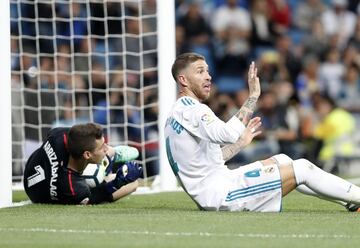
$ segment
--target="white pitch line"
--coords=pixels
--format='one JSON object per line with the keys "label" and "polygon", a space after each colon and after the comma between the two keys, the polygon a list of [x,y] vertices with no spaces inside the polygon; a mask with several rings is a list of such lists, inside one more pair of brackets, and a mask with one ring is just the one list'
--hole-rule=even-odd
{"label": "white pitch line", "polygon": [[112,234],[135,235],[162,236],[176,236],[215,237],[226,237],[249,238],[276,239],[347,239],[360,238],[360,235],[333,234],[332,235],[326,234],[310,234],[306,233],[292,234],[249,233],[220,233],[198,232],[166,232],[144,231],[137,231],[115,230],[101,230],[79,229],[64,229],[42,228],[0,228],[0,232],[22,232],[45,233],[59,233],[82,234]]}
{"label": "white pitch line", "polygon": [[29,200],[24,200],[26,201],[15,202],[14,201],[10,207],[19,207],[31,204],[33,203]]}

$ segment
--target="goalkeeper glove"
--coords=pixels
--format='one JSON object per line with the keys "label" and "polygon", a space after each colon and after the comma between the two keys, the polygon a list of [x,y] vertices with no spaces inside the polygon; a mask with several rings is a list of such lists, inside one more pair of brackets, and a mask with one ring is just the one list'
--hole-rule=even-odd
{"label": "goalkeeper glove", "polygon": [[128,161],[135,160],[139,155],[139,153],[137,149],[133,147],[127,146],[116,146],[115,148],[114,146],[115,154],[112,161],[115,163],[123,163]]}
{"label": "goalkeeper glove", "polygon": [[112,193],[119,189],[123,186],[129,183],[133,182],[138,179],[138,178],[143,176],[143,168],[136,163],[134,162],[127,162],[117,170],[115,179],[107,183],[107,190]]}

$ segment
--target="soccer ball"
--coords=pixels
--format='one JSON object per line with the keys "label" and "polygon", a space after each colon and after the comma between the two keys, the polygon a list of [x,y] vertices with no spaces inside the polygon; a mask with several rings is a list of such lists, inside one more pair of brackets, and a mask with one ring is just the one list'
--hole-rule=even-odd
{"label": "soccer ball", "polygon": [[87,184],[89,186],[92,188],[97,186],[101,184],[103,182],[105,174],[105,167],[100,164],[88,164],[82,174],[82,177],[84,177]]}
{"label": "soccer ball", "polygon": [[82,174],[82,177],[84,177],[87,184],[89,186],[92,188],[97,186],[101,184],[104,180],[106,172],[106,169],[109,163],[108,159],[106,157],[102,162],[101,164],[88,164]]}

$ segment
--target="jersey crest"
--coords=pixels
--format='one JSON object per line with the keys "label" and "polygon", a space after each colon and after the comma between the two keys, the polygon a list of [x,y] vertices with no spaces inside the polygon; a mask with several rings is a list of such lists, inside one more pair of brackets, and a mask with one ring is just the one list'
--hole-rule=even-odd
{"label": "jersey crest", "polygon": [[208,125],[209,124],[213,122],[214,121],[214,117],[210,114],[208,113],[206,113],[201,116],[201,121],[206,124]]}

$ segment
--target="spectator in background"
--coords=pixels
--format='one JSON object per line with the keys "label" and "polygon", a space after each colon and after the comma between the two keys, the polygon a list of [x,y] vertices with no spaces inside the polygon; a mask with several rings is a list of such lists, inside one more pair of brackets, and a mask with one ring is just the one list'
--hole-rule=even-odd
{"label": "spectator in background", "polygon": [[286,1],[287,0],[267,0],[269,9],[271,22],[273,23],[275,32],[279,35],[284,34],[288,32],[291,24],[291,11],[289,6]]}
{"label": "spectator in background", "polygon": [[175,38],[176,54],[180,54],[186,51],[187,50],[186,43],[185,38],[186,40],[185,32],[184,28],[181,26],[177,24],[175,28]]}
{"label": "spectator in background", "polygon": [[279,127],[275,134],[279,142],[280,147],[280,151],[290,156],[294,157],[299,158],[305,155],[305,147],[301,140],[301,110],[300,105],[298,99],[295,94],[295,89],[293,84],[285,80],[273,82],[271,89],[271,93],[272,91],[275,95],[277,100],[277,109],[283,109],[284,112],[284,116],[280,116],[280,120],[282,117],[285,125]]}
{"label": "spectator in background", "polygon": [[357,50],[358,54],[360,51],[360,16],[358,16],[357,19],[355,30],[353,35],[350,39],[348,45],[354,46]]}
{"label": "spectator in background", "polygon": [[337,35],[338,37],[337,48],[343,49],[347,43],[351,36],[353,36],[356,24],[356,18],[355,14],[347,10],[347,0],[332,0],[332,7],[324,12],[321,17],[322,23],[324,27],[325,33],[329,36]]}
{"label": "spectator in background", "polygon": [[318,57],[309,55],[303,61],[303,68],[295,82],[295,88],[301,107],[310,111],[312,108],[312,95],[320,91],[320,80],[318,72],[320,63]]}
{"label": "spectator in background", "polygon": [[352,65],[353,64],[359,65],[360,59],[358,51],[354,46],[350,45],[348,45],[345,50],[341,53],[342,58],[340,59],[344,67],[348,67]]}
{"label": "spectator in background", "polygon": [[356,64],[352,64],[346,68],[345,74],[343,78],[341,88],[337,96],[336,101],[340,107],[344,108],[346,110],[351,112],[355,112],[359,113],[360,111],[360,85],[359,66]]}
{"label": "spectator in background", "polygon": [[270,50],[262,53],[258,59],[259,63],[259,72],[262,74],[263,88],[268,89],[274,81],[281,80],[288,80],[289,76],[288,71],[283,62],[279,53],[275,51],[270,51]]}
{"label": "spectator in background", "polygon": [[318,57],[316,58],[320,59],[324,58],[326,51],[326,50],[329,45],[328,37],[325,33],[324,28],[320,19],[316,19],[312,24],[310,33],[306,33],[304,36],[302,44],[303,52],[304,57],[313,56]]}
{"label": "spectator in background", "polygon": [[218,73],[222,75],[242,75],[243,71],[247,66],[247,57],[250,51],[250,47],[249,40],[251,32],[251,21],[249,13],[246,9],[242,8],[237,5],[237,0],[226,0],[226,4],[219,7],[214,13],[212,20],[212,27],[215,33],[217,52],[216,51]]}
{"label": "spectator in background", "polygon": [[191,51],[202,54],[206,58],[209,63],[210,71],[214,71],[214,60],[212,42],[211,38],[212,36],[212,32],[211,28],[208,24],[200,11],[199,3],[193,2],[188,5],[188,10],[183,17],[179,18],[178,25],[183,28],[184,34],[186,37],[185,43],[184,45],[186,50]]}
{"label": "spectator in background", "polygon": [[270,19],[268,2],[263,0],[255,0],[251,2],[251,11],[250,13],[252,25],[252,30],[250,40],[253,47],[255,56],[259,54],[263,50],[272,49],[274,41],[274,36],[275,34],[273,24]]}
{"label": "spectator in background", "polygon": [[336,98],[338,94],[341,89],[341,78],[344,76],[345,68],[340,59],[340,51],[334,48],[327,51],[326,56],[326,60],[321,64],[319,68],[319,72],[321,92],[329,96],[333,99],[337,99]]}
{"label": "spectator in background", "polygon": [[[260,117],[262,121],[262,132],[258,137],[256,141],[246,149],[240,152],[240,158],[248,162],[254,159],[262,159],[273,154],[282,153],[295,158],[300,158],[304,153],[304,147],[299,141],[299,126],[296,124],[299,123],[299,117],[297,111],[297,107],[293,105],[290,99],[293,94],[293,87],[289,82],[281,81],[272,84],[270,89],[261,94],[258,104],[258,108],[254,115]],[[281,95],[276,93],[281,91]]]}
{"label": "spectator in background", "polygon": [[214,111],[218,116],[221,120],[227,121],[233,116],[237,108],[234,101],[232,97],[232,95],[224,93],[218,92],[217,92],[211,104],[211,107],[214,107]]}
{"label": "spectator in background", "polygon": [[294,82],[301,69],[301,65],[300,61],[301,61],[299,57],[300,55],[294,48],[291,38],[288,35],[284,34],[283,35],[279,35],[276,40],[276,50],[280,56],[280,62],[286,69],[288,73],[290,81]]}
{"label": "spectator in background", "polygon": [[321,146],[318,159],[324,164],[334,158],[335,155],[350,155],[353,151],[353,145],[351,138],[355,130],[355,119],[351,114],[343,109],[337,107],[334,101],[329,96],[323,96],[319,94],[314,94],[314,104],[319,123],[315,124],[314,129],[314,137],[321,141]]}
{"label": "spectator in background", "polygon": [[326,7],[321,0],[304,0],[306,1],[301,1],[298,5],[295,10],[294,16],[294,20],[293,21],[296,27],[303,31],[307,32],[311,32],[313,28],[314,23],[316,23],[318,19],[326,9]]}

